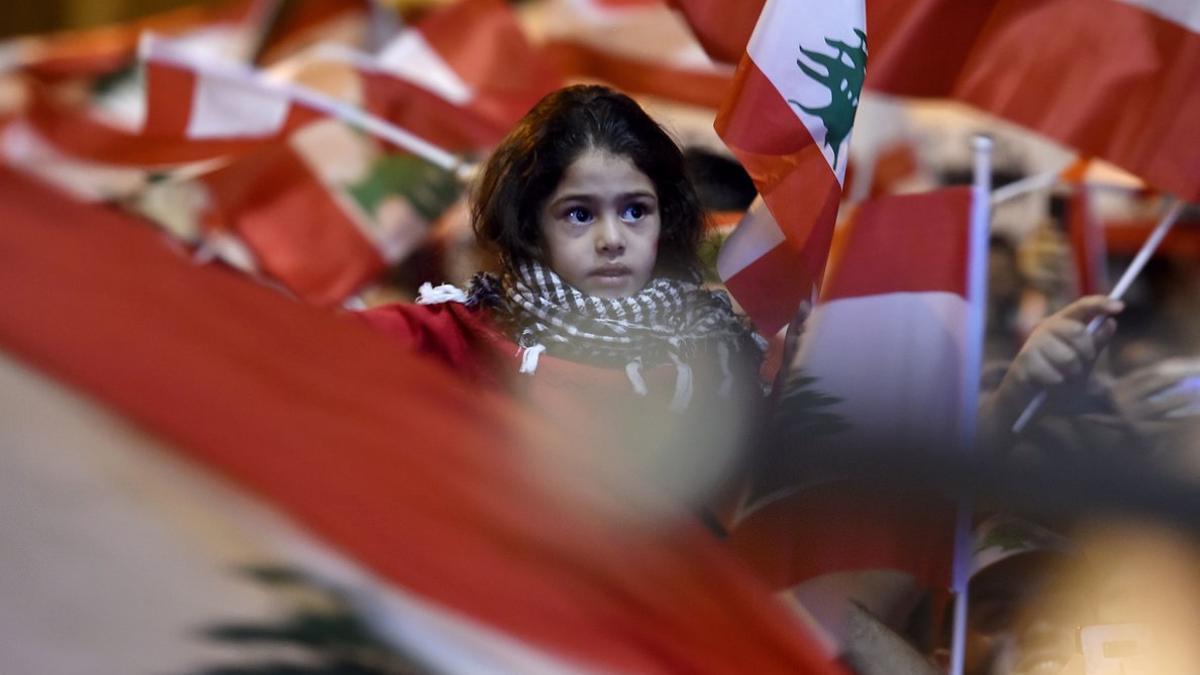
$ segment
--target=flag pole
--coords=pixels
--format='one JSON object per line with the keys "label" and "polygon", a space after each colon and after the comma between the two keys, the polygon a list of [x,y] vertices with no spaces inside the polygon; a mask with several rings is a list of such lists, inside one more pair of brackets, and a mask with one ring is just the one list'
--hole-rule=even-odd
{"label": "flag pole", "polygon": [[1058,182],[1063,171],[1064,168],[1031,175],[1003,186],[990,193],[991,206],[996,206],[1027,194],[1052,187]]}
{"label": "flag pole", "polygon": [[[991,157],[994,144],[991,138],[984,135],[977,135],[972,138],[973,164],[973,180],[968,242],[966,335],[961,382],[960,439],[960,452],[972,452],[975,440],[983,346],[987,283],[988,240],[993,199],[991,187],[992,177]],[[964,673],[969,578],[971,573],[973,496],[965,492],[959,496],[956,527],[952,585],[955,596],[954,607],[950,675],[960,675]]]}
{"label": "flag pole", "polygon": [[186,56],[171,48],[169,42],[152,34],[145,34],[139,47],[139,56],[144,60],[154,60],[195,71],[203,75],[248,86],[276,94],[338,119],[389,142],[449,172],[460,173],[463,163],[459,157],[383,119],[310,88],[292,83],[277,81],[264,76],[263,71],[239,64],[224,62],[205,62]]}
{"label": "flag pole", "polygon": [[[1172,205],[1159,222],[1133,260],[1108,295],[1108,298],[1118,300],[1122,298],[1180,216],[1185,204],[1171,197],[1168,203]],[[1044,404],[1049,393],[1043,388],[1029,403],[1016,420],[1012,428],[1014,434],[1021,434],[1032,419]],[[1100,316],[1093,319],[1087,326],[1088,335],[1094,334],[1103,323],[1105,317]]]}

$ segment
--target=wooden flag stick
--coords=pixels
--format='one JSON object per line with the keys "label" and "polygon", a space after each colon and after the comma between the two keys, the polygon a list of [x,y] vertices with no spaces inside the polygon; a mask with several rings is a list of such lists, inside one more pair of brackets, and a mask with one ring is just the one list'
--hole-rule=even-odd
{"label": "wooden flag stick", "polygon": [[[1170,199],[1171,206],[1155,228],[1126,270],[1108,295],[1110,299],[1120,300],[1140,273],[1167,234],[1177,221],[1185,205],[1181,201]],[[1041,390],[1030,402],[1017,419],[1012,428],[1014,434],[1021,434],[1032,419],[1044,404],[1048,395],[1047,391]],[[1093,319],[1087,326],[1087,333],[1092,336],[1103,323],[1104,317],[1100,316]]]}

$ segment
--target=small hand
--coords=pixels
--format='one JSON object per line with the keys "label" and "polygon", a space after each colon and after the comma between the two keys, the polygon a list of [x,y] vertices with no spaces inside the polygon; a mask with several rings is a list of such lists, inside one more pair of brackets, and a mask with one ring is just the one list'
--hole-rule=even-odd
{"label": "small hand", "polygon": [[1138,432],[1146,434],[1156,434],[1177,427],[1179,418],[1200,414],[1200,358],[1179,358],[1161,361],[1134,371],[1118,379],[1111,388],[1112,401],[1119,415]]}
{"label": "small hand", "polygon": [[[1123,303],[1100,296],[1089,296],[1078,300],[1043,320],[1034,330],[1013,362],[1005,379],[1029,389],[1051,388],[1085,375],[1116,330],[1116,321],[1110,317],[1123,310]],[[1087,324],[1097,317],[1107,317],[1094,333],[1088,334]]]}

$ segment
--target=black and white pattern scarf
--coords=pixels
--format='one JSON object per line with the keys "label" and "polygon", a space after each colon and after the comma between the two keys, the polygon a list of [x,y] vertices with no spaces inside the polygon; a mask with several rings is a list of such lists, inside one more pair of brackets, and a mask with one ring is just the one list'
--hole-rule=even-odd
{"label": "black and white pattern scarf", "polygon": [[510,330],[522,353],[521,373],[535,373],[541,352],[574,360],[613,367],[624,367],[635,393],[646,395],[646,387],[640,371],[669,362],[677,366],[676,388],[671,407],[676,410],[685,409],[691,397],[691,369],[687,362],[698,354],[715,356],[723,371],[722,394],[728,395],[732,388],[731,355],[750,350],[757,361],[765,344],[732,309],[729,299],[723,292],[706,290],[694,283],[665,278],[654,278],[641,292],[629,297],[613,299],[586,295],[563,281],[555,272],[537,262],[522,263],[502,279],[489,274],[475,275],[467,294],[452,286],[423,285],[418,303],[427,304],[452,300],[485,306],[495,311],[498,319]]}

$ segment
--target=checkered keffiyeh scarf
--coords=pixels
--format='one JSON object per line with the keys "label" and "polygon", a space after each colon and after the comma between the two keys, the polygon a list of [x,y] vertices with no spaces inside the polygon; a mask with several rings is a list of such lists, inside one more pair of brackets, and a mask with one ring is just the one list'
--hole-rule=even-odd
{"label": "checkered keffiyeh scarf", "polygon": [[573,360],[624,368],[636,393],[646,394],[640,370],[670,362],[677,367],[677,385],[671,408],[684,409],[691,397],[691,370],[687,363],[697,354],[715,354],[726,378],[720,389],[727,394],[732,386],[729,362],[731,354],[751,350],[756,359],[761,356],[762,341],[735,312],[725,293],[706,290],[694,283],[658,277],[637,294],[623,298],[603,298],[584,294],[562,280],[555,272],[537,262],[521,263],[502,279],[489,274],[477,274],[465,296],[437,294],[441,288],[423,287],[421,302],[435,302],[453,299],[492,308],[502,323],[510,328],[522,353],[521,373],[534,373],[542,351]]}

